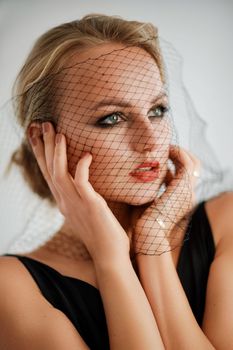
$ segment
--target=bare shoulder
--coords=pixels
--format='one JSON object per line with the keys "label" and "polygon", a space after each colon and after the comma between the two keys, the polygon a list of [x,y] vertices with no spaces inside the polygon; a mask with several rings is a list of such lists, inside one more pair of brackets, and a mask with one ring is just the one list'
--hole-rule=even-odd
{"label": "bare shoulder", "polygon": [[6,288],[12,284],[16,283],[16,281],[18,282],[22,282],[19,284],[23,286],[29,291],[27,292],[31,292],[35,291],[40,292],[40,291],[36,284],[30,276],[23,264],[15,257],[4,256],[0,256],[0,278],[3,283],[4,281],[4,283],[0,285],[0,288]]}
{"label": "bare shoulder", "polygon": [[17,258],[4,256],[0,258],[0,331],[1,347],[5,350],[20,350],[28,348],[39,349],[48,349],[52,348],[61,349],[67,348],[72,349],[78,349],[86,350],[88,348],[75,328],[68,318],[59,310],[53,307],[43,296],[39,288],[22,263]]}
{"label": "bare shoulder", "polygon": [[210,199],[205,203],[205,207],[210,224],[213,234],[216,246],[217,247],[221,242],[231,241],[233,245],[233,192],[224,192],[217,196]]}
{"label": "bare shoulder", "polygon": [[214,260],[211,265],[208,279],[204,317],[202,327],[204,332],[210,341],[214,344],[216,349],[233,349],[233,337],[232,333],[233,325],[233,301],[232,297],[233,291],[232,268],[233,264],[233,195],[232,191],[227,193],[224,193],[206,202],[207,215],[208,215],[213,232],[214,237],[217,243]]}

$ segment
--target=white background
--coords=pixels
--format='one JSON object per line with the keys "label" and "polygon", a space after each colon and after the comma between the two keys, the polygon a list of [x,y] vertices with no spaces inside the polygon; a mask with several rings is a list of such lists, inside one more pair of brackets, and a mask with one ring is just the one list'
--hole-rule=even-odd
{"label": "white background", "polygon": [[[233,79],[233,0],[145,0],[141,1],[131,0],[100,1],[78,0],[42,0],[38,1],[32,0],[0,0],[0,106],[10,97],[10,90],[15,77],[36,38],[50,28],[63,22],[78,19],[84,15],[92,12],[114,15],[119,15],[127,19],[131,19],[151,22],[159,28],[159,32],[162,37],[172,43],[184,58],[184,80],[198,112],[208,122],[207,137],[216,154],[221,165],[233,169],[233,117],[232,113],[233,91],[232,83]],[[13,228],[9,229],[9,221],[12,221],[12,209],[7,211],[8,221],[0,223],[4,233],[0,243],[0,251],[4,251],[14,235]],[[6,200],[1,196],[0,201]]]}

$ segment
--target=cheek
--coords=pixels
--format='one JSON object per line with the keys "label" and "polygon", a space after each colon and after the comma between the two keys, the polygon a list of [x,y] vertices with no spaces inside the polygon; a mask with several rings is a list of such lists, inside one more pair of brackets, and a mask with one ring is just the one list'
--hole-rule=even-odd
{"label": "cheek", "polygon": [[120,166],[124,161],[128,148],[125,141],[118,135],[116,140],[116,134],[113,138],[113,135],[104,135],[106,136],[102,139],[95,140],[92,146],[91,152],[93,156],[93,161],[91,165],[90,171],[90,175],[96,176],[100,176],[102,174],[112,173],[112,171]]}
{"label": "cheek", "polygon": [[155,141],[156,145],[155,152],[152,152],[155,154],[161,165],[166,167],[167,162],[169,155],[170,144],[171,144],[173,136],[173,130],[171,124],[169,120],[165,119],[160,124],[155,126]]}
{"label": "cheek", "polygon": [[166,120],[161,126],[162,131],[160,133],[159,132],[157,137],[158,139],[158,146],[159,152],[158,156],[161,158],[161,162],[163,163],[167,163],[168,158],[169,158],[170,144],[175,142],[173,141],[174,137],[174,131],[171,124],[169,120]]}
{"label": "cheek", "polygon": [[93,157],[92,163],[90,169],[90,174],[96,171],[101,169],[112,168],[121,161],[127,149],[126,143],[121,135],[115,135],[103,133],[96,131],[91,130],[91,131],[75,128],[71,131],[73,132],[66,131],[67,149],[68,167],[70,172],[72,176],[74,176],[77,164],[83,152],[90,152]]}
{"label": "cheek", "polygon": [[[96,129],[96,130],[85,128],[80,128],[80,123],[78,126],[76,120],[75,126],[72,122],[68,123],[64,123],[61,119],[56,131],[65,134],[67,142],[67,149],[68,169],[72,176],[74,176],[77,164],[83,152],[91,152],[93,156],[93,160],[90,169],[90,175],[99,174],[107,169],[108,173],[111,169],[118,168],[123,161],[131,154],[130,145],[130,138],[125,131],[121,129],[114,133],[106,130]],[[169,147],[172,137],[172,129],[170,123],[163,123],[165,124],[156,130],[158,130],[157,137],[159,140],[157,154],[158,158],[165,161],[168,157]]]}
{"label": "cheek", "polygon": [[173,127],[172,125],[169,117],[164,117],[164,119],[163,119],[158,123],[155,122],[154,126],[156,137],[160,142],[166,144],[170,142],[172,137],[173,131]]}
{"label": "cheek", "polygon": [[83,153],[91,150],[95,141],[92,136],[90,138],[90,132],[82,127],[82,124],[77,125],[77,121],[74,122],[72,119],[62,118],[59,123],[57,127],[57,132],[65,134],[66,140],[67,153],[68,167],[69,171],[73,177],[74,176],[77,164]]}

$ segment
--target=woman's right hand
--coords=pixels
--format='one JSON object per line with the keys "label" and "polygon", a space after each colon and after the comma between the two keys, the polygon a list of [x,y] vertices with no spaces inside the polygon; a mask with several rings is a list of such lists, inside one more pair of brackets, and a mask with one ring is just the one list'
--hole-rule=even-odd
{"label": "woman's right hand", "polygon": [[35,156],[42,173],[55,199],[60,212],[64,215],[66,222],[72,230],[79,238],[83,242],[95,263],[110,263],[113,259],[118,260],[125,256],[129,257],[129,240],[126,233],[108,206],[103,197],[94,190],[89,180],[89,170],[92,160],[92,155],[88,152],[78,161],[74,178],[69,172],[68,169],[65,135],[61,134],[56,135],[53,127],[51,123],[46,122],[42,124],[43,128],[43,142],[38,133],[38,124],[33,123],[29,128],[29,138]]}

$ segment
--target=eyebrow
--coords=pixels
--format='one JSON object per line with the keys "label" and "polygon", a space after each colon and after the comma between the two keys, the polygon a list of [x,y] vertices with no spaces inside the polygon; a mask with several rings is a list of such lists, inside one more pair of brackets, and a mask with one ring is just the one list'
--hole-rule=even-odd
{"label": "eyebrow", "polygon": [[[111,98],[109,99],[104,99],[99,102],[95,105],[95,108],[98,109],[98,108],[111,105],[111,106],[126,107],[132,107],[132,105],[130,102],[116,99],[117,98]],[[154,104],[159,100],[164,97],[168,97],[166,93],[164,92],[162,92],[154,98],[151,102],[151,104]]]}

